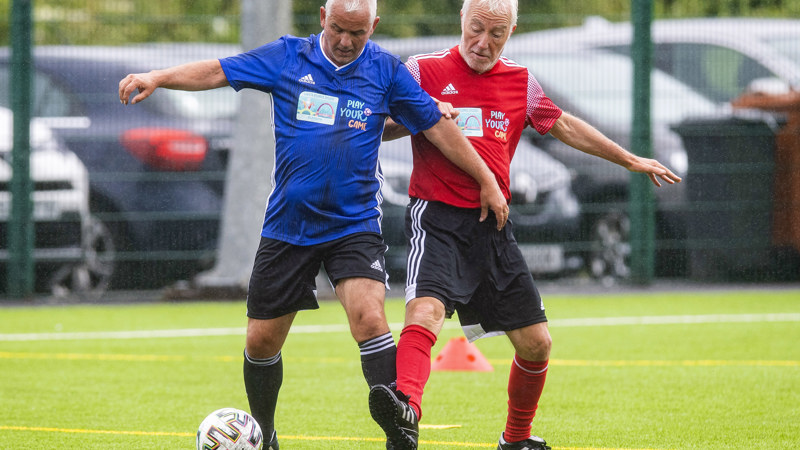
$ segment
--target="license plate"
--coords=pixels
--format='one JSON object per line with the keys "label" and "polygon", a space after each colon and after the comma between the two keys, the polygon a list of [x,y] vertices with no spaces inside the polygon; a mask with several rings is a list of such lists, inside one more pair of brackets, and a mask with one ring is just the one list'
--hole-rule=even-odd
{"label": "license plate", "polygon": [[519,247],[530,271],[534,273],[547,273],[558,272],[563,270],[565,262],[563,246],[557,245],[545,245],[521,244]]}

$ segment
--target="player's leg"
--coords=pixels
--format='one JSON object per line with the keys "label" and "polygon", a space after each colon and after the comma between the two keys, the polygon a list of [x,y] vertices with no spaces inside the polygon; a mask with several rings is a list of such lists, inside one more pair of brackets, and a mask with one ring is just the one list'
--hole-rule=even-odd
{"label": "player's leg", "polygon": [[387,276],[385,270],[385,252],[387,248],[381,236],[375,233],[357,233],[336,240],[325,245],[324,268],[347,315],[352,336],[358,343],[364,377],[369,386],[391,382],[396,378],[395,367],[396,344],[389,329],[384,310],[384,305]]}
{"label": "player's leg", "polygon": [[452,314],[454,301],[467,301],[480,279],[481,263],[476,255],[483,246],[480,239],[474,239],[474,228],[481,226],[479,220],[480,210],[462,209],[435,202],[412,199],[405,218],[408,255],[406,293],[407,304],[405,325],[398,344],[397,365],[398,377],[396,386],[375,386],[370,393],[370,412],[388,435],[387,447],[397,449],[416,449],[418,437],[418,420],[420,416],[422,395],[430,374],[431,349],[436,341],[444,320]]}
{"label": "player's leg", "polygon": [[414,298],[407,303],[405,325],[401,333],[397,353],[397,381],[395,386],[377,385],[370,390],[370,413],[387,434],[387,449],[417,449],[418,431],[418,422],[421,415],[421,403],[423,391],[431,373],[431,350],[443,325],[445,314],[444,304],[438,299],[431,297]]}
{"label": "player's leg", "polygon": [[394,339],[389,329],[384,310],[385,283],[367,278],[358,277],[341,279],[336,286],[335,291],[346,312],[352,336],[358,343],[362,365],[362,371],[367,384],[371,387],[378,384],[390,384],[396,377],[395,365],[396,349]]}
{"label": "player's leg", "polygon": [[551,340],[546,321],[506,332],[516,351],[511,367],[508,385],[508,412],[506,426],[502,436],[506,442],[517,442],[527,440],[531,435],[532,423],[545,383],[551,346]]}
{"label": "player's leg", "polygon": [[429,378],[431,370],[431,351],[443,326],[446,311],[444,305],[439,299],[431,297],[419,297],[411,300],[406,304],[406,314],[405,321],[398,345],[397,364],[398,368],[397,389],[409,397],[409,403],[416,413],[417,418],[421,418],[421,405],[424,388]]}
{"label": "player's leg", "polygon": [[532,424],[545,383],[552,342],[542,301],[513,236],[513,224],[509,224],[496,242],[497,250],[494,254],[498,255],[492,269],[491,279],[497,283],[482,286],[480,300],[469,304],[480,309],[480,316],[486,320],[486,328],[490,330],[497,329],[505,331],[516,351],[511,366],[508,385],[508,412],[506,424],[498,445],[499,449],[549,449],[544,440],[531,435]]}
{"label": "player's leg", "polygon": [[246,345],[244,356],[243,372],[246,391],[252,415],[260,425],[267,443],[271,443],[277,449],[274,421],[279,391],[283,380],[283,364],[281,350],[289,331],[291,324],[296,313],[291,313],[281,317],[267,320],[249,319],[247,329]]}
{"label": "player's leg", "polygon": [[248,323],[243,370],[245,386],[252,415],[258,422],[266,439],[274,438],[267,447],[278,448],[274,430],[274,419],[278,396],[283,379],[283,363],[281,350],[297,311],[317,308],[315,279],[320,267],[320,260],[314,247],[301,247],[270,239],[262,238],[256,255],[248,289],[247,304]]}
{"label": "player's leg", "polygon": [[480,210],[459,208],[436,202],[413,199],[406,213],[405,231],[408,242],[407,248],[406,319],[398,345],[398,371],[397,390],[410,397],[409,403],[420,419],[423,392],[430,375],[431,350],[442,328],[445,318],[452,315],[455,305],[468,302],[483,277],[487,234],[494,232],[494,226],[488,222],[479,223]]}

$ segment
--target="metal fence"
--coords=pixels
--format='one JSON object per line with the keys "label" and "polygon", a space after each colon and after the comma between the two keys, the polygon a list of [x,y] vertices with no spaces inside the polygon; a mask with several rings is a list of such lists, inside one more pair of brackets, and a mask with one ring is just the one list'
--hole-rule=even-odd
{"label": "metal fence", "polygon": [[[236,216],[237,211],[223,211],[225,183],[239,99],[230,88],[203,93],[164,91],[138,106],[122,107],[116,98],[117,83],[125,74],[202,58],[213,58],[236,53],[236,44],[181,43],[181,32],[162,44],[120,45],[126,38],[146,30],[163,42],[165,23],[137,24],[110,16],[106,23],[83,23],[79,16],[49,17],[34,25],[37,34],[67,26],[91,29],[93,46],[51,45],[34,47],[32,115],[38,127],[31,140],[37,290],[66,293],[78,286],[99,290],[160,288],[212,268],[217,254],[222,213]],[[744,42],[744,36],[769,36],[767,22],[751,31],[740,26],[730,31],[709,31],[713,18],[654,34],[654,66],[660,71],[652,77],[653,155],[685,178],[681,185],[656,188],[655,271],[657,277],[721,280],[800,279],[799,249],[792,212],[799,210],[798,147],[787,129],[792,108],[775,113],[774,108],[732,109],[729,104],[755,82],[780,98],[788,84],[800,85],[800,32],[780,34],[772,60],[763,55],[769,44]],[[526,131],[514,161],[512,212],[516,235],[535,275],[541,277],[590,276],[613,283],[630,276],[630,173],[610,163],[566,147],[550,137]],[[513,37],[505,54],[528,67],[558,105],[583,118],[624,146],[631,146],[632,113],[630,35],[592,17],[568,34],[551,36],[520,34]],[[386,232],[400,233],[407,172],[387,173],[387,189],[395,189],[399,196],[386,195]],[[402,57],[458,44],[456,37],[415,39],[375,39]],[[211,41],[230,41],[237,17],[213,15],[186,17],[186,26],[204,28]],[[9,108],[9,48],[0,48],[0,107]],[[401,234],[388,236],[394,276],[402,276],[403,238]],[[8,220],[8,175],[4,175],[0,216]],[[548,18],[524,16],[524,23],[541,23]],[[741,42],[726,47],[728,33]],[[800,30],[800,20],[789,24]],[[185,20],[172,16],[171,23]]]}

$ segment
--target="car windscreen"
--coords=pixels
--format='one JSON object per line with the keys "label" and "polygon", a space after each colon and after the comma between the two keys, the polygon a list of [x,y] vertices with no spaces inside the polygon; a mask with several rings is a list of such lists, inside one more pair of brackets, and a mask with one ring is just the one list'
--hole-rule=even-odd
{"label": "car windscreen", "polygon": [[[545,93],[555,100],[559,98],[567,99],[580,115],[593,122],[618,123],[628,123],[632,122],[633,68],[630,58],[618,55],[594,53],[575,53],[573,54],[538,54],[516,55],[514,59],[528,68],[541,85]],[[716,105],[680,82],[660,71],[653,69],[651,81],[651,117],[653,122],[672,123],[680,120],[689,115],[700,115],[714,111]]]}

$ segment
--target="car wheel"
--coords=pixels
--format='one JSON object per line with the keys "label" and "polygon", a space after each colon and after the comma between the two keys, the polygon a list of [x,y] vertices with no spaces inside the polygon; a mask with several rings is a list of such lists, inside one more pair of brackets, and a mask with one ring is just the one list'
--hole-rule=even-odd
{"label": "car wheel", "polygon": [[630,274],[630,257],[631,251],[630,240],[630,220],[627,214],[619,211],[614,211],[600,215],[592,225],[590,234],[591,246],[588,257],[588,268],[592,277],[599,280],[605,285],[612,285],[620,279],[628,278]]}
{"label": "car wheel", "polygon": [[56,297],[77,297],[93,299],[97,299],[108,289],[116,264],[115,258],[116,252],[112,235],[107,226],[101,221],[91,216],[84,232],[83,252],[84,256],[82,261],[76,264],[65,265],[56,271],[50,281],[50,290]]}

